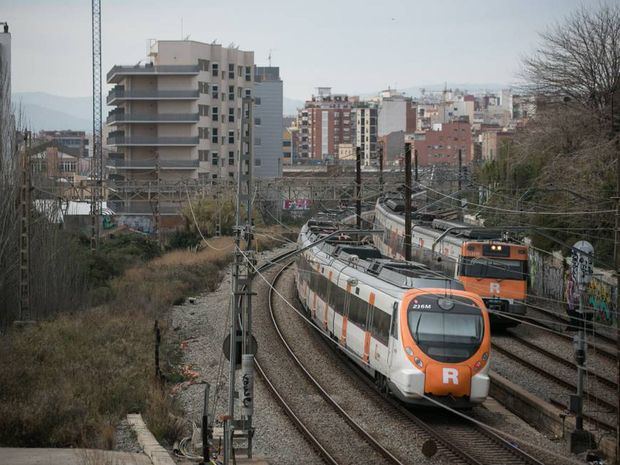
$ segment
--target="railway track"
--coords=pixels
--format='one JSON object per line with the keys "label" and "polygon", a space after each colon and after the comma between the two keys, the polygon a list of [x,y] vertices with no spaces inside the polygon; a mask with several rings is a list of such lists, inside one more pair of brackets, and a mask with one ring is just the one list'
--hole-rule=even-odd
{"label": "railway track", "polygon": [[[615,349],[616,339],[609,335],[596,331],[587,331],[590,338],[586,341],[589,348],[593,349],[596,353],[608,359],[615,361],[619,358]],[[548,309],[532,304],[527,304],[527,307],[564,326],[570,323],[567,317]],[[526,315],[517,318],[524,321],[556,331],[559,328],[554,328],[551,323],[542,322],[538,319],[531,316]],[[572,342],[572,336],[567,334],[559,334],[556,332],[554,336]],[[607,345],[598,344],[589,339],[593,336]]]}
{"label": "railway track", "polygon": [[[356,368],[353,363],[340,352],[330,345],[331,349],[346,363],[366,387],[368,396],[390,409],[391,415],[402,419],[406,426],[403,430],[409,435],[414,434],[422,436],[451,464],[489,465],[494,464],[514,465],[519,464],[542,465],[542,463],[499,435],[482,427],[451,414],[435,410],[425,419],[390,397],[383,396],[369,379]],[[326,391],[319,381],[302,362],[286,339],[278,324],[274,309],[273,301],[274,289],[283,274],[292,263],[288,263],[274,275],[269,293],[269,311],[275,329],[290,357],[304,374],[306,378],[329,404],[354,429],[389,463],[406,463],[386,447],[343,409],[339,402]],[[279,392],[269,380],[269,374],[259,369],[276,397],[285,410],[308,439],[316,448],[327,463],[339,463],[332,451],[321,443],[321,439],[304,422],[288,403],[285,394]]]}
{"label": "railway track", "polygon": [[[273,292],[269,291],[269,308],[275,331],[284,347],[291,356],[289,360],[294,365],[295,373],[291,370],[286,371],[288,376],[295,376],[294,389],[288,391],[278,380],[281,375],[274,375],[261,359],[256,359],[256,367],[259,374],[264,380],[278,402],[304,436],[317,451],[325,463],[336,465],[359,463],[362,457],[370,463],[388,463],[398,465],[405,464],[378,442],[363,426],[358,423],[341,407],[339,403],[322,388],[299,361],[290,349],[273,318],[272,306]],[[272,288],[287,266],[283,266],[275,275],[270,284]],[[273,262],[286,260],[286,254],[272,261]],[[305,386],[298,382],[302,377],[305,381]],[[305,398],[306,402],[300,402],[300,397]],[[306,408],[299,407],[303,403]]]}

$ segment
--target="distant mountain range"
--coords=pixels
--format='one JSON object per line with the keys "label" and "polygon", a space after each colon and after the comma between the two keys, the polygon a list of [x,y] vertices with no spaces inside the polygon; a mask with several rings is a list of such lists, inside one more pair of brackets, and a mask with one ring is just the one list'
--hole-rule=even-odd
{"label": "distant mountain range", "polygon": [[22,92],[12,94],[13,103],[17,110],[17,116],[21,116],[22,124],[33,131],[70,129],[77,130],[92,131],[92,97],[64,97],[41,92]]}
{"label": "distant mountain range", "polygon": [[[59,130],[64,129],[83,130],[88,132],[92,130],[92,100],[90,96],[84,97],[67,97],[54,95],[42,92],[19,92],[13,94],[13,102],[25,126],[35,131],[44,130]],[[497,91],[508,86],[506,84],[490,83],[448,83],[447,88],[452,89],[465,89],[473,93],[485,91]],[[441,91],[446,84],[432,84],[398,89],[408,95],[416,97],[420,95],[422,88],[428,92]],[[302,108],[305,100],[283,97],[283,115],[297,115],[297,108]],[[377,92],[359,95],[363,97],[370,97],[378,94]],[[104,104],[104,119],[109,109]]]}

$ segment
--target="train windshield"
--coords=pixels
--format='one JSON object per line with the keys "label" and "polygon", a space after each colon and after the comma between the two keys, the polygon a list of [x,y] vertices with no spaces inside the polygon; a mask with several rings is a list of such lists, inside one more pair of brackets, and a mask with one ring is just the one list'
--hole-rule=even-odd
{"label": "train windshield", "polygon": [[423,295],[415,298],[409,305],[407,318],[410,332],[415,342],[425,354],[437,361],[449,363],[461,362],[471,358],[480,346],[484,335],[484,322],[482,314],[477,305],[469,299],[455,296],[445,299],[437,296]]}
{"label": "train windshield", "polygon": [[459,269],[460,276],[483,278],[505,279],[518,280],[527,280],[527,261],[521,260],[500,259],[496,258],[468,257],[462,257]]}

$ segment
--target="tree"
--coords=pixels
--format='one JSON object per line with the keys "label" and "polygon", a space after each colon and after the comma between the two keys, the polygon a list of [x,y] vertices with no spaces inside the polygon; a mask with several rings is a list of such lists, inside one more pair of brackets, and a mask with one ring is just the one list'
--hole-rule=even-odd
{"label": "tree", "polygon": [[[495,186],[495,192],[490,198],[490,204],[502,209],[488,211],[488,224],[514,224],[519,222],[537,227],[558,228],[554,232],[555,237],[567,243],[586,238],[595,244],[598,253],[610,264],[613,251],[613,214],[555,215],[528,214],[527,211],[578,212],[607,211],[615,209],[614,195],[616,182],[615,169],[609,169],[615,164],[619,131],[617,123],[620,115],[620,51],[620,6],[601,5],[597,10],[579,9],[541,35],[540,45],[534,53],[523,60],[522,76],[526,81],[526,88],[537,100],[536,114],[523,129],[518,132],[512,143],[501,151],[496,161],[481,168],[477,173],[480,183]],[[540,237],[535,239],[539,247],[558,249],[558,245]],[[524,210],[524,214],[515,214],[513,210]]]}
{"label": "tree", "polygon": [[553,102],[561,102],[594,112],[600,120],[612,134],[618,132],[617,126],[612,123],[620,117],[620,37],[620,5],[602,5],[597,11],[589,11],[584,5],[560,23],[541,35],[541,45],[533,55],[524,59],[522,76],[528,81],[528,87],[534,95],[544,97]]}

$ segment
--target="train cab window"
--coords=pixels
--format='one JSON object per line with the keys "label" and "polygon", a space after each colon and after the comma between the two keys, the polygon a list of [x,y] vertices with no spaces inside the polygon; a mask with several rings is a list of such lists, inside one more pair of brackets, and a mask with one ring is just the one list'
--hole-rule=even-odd
{"label": "train cab window", "polygon": [[410,332],[415,342],[425,354],[437,361],[449,363],[461,362],[470,358],[478,349],[482,341],[484,333],[483,319],[480,309],[470,299],[453,297],[449,301],[449,306],[445,304],[441,306],[439,300],[436,296],[422,295],[413,300],[409,305],[407,319]]}
{"label": "train cab window", "polygon": [[500,279],[523,280],[527,279],[527,260],[517,260],[494,258],[472,257],[462,257],[459,267],[459,272],[460,276]]}

